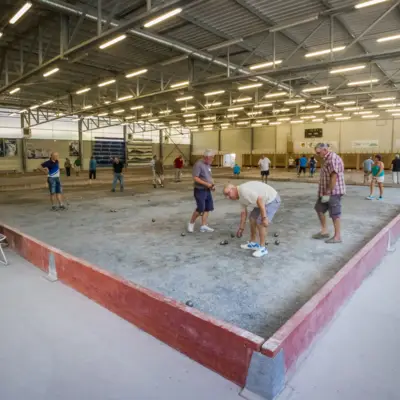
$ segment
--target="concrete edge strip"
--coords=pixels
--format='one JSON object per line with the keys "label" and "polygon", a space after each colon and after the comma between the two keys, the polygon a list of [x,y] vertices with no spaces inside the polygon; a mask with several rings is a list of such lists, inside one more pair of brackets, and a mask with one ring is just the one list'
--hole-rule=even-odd
{"label": "concrete edge strip", "polygon": [[6,235],[11,249],[48,274],[50,262],[54,257],[57,279],[150,334],[196,361],[209,368],[242,387],[244,387],[251,359],[253,352],[260,352],[265,339],[232,325],[216,319],[167,297],[128,281],[122,279],[87,262],[46,244],[7,225],[0,224],[0,231]]}

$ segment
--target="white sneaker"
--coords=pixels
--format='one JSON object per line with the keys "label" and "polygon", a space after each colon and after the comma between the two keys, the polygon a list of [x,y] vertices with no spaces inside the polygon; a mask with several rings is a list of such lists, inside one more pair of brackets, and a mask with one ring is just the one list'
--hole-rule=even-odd
{"label": "white sneaker", "polygon": [[254,256],[252,257],[260,258],[268,254],[268,250],[264,247],[262,247],[260,248],[252,254]]}
{"label": "white sneaker", "polygon": [[249,243],[243,244],[242,243],[241,248],[247,250],[256,250],[260,248],[260,245],[257,243],[251,242],[247,242]]}
{"label": "white sneaker", "polygon": [[200,227],[200,232],[206,233],[210,233],[214,232],[214,229],[213,229],[206,225],[204,225]]}
{"label": "white sneaker", "polygon": [[194,223],[190,223],[189,221],[188,225],[187,230],[189,233],[193,233],[194,231],[195,224]]}

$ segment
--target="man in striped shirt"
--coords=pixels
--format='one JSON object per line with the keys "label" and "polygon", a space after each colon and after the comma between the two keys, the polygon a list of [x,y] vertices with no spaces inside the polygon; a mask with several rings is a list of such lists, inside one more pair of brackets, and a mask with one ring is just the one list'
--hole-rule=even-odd
{"label": "man in striped shirt", "polygon": [[[50,193],[50,197],[53,211],[59,210],[65,210],[66,208],[63,203],[62,192],[62,188],[60,180],[59,155],[57,152],[52,152],[50,158],[50,159],[45,162],[41,164],[40,169],[45,172],[48,176],[47,180]],[[57,203],[58,201],[59,208],[57,208]]]}
{"label": "man in striped shirt", "polygon": [[[346,189],[344,175],[344,164],[340,156],[330,150],[327,144],[321,143],[316,146],[315,150],[316,154],[325,160],[320,172],[320,180],[318,194],[318,199],[315,208],[321,224],[321,231],[313,236],[314,239],[326,239],[325,243],[335,244],[342,243],[340,222],[341,212],[341,202],[342,196],[346,194]],[[328,211],[334,225],[334,235],[331,239],[327,228],[325,215]]]}

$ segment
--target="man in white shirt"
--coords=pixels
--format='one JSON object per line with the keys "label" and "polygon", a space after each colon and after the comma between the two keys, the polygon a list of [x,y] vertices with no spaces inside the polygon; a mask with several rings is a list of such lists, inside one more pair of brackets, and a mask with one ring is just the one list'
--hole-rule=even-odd
{"label": "man in white shirt", "polygon": [[[241,245],[241,249],[255,250],[253,256],[259,258],[269,254],[265,246],[265,242],[267,234],[267,229],[269,225],[280,206],[281,202],[280,197],[276,190],[270,186],[261,182],[255,181],[251,181],[238,186],[230,184],[226,185],[223,192],[226,197],[232,200],[238,200],[242,208],[240,224],[237,234],[241,238],[245,227],[248,214],[250,212],[249,218],[250,222],[251,234],[250,241],[246,244]],[[257,231],[259,235],[259,242],[256,241]]]}
{"label": "man in white shirt", "polygon": [[152,160],[151,160],[150,164],[152,171],[152,177],[153,187],[156,188],[157,188],[157,181],[156,177],[155,166],[157,159],[157,155],[154,155]]}
{"label": "man in white shirt", "polygon": [[270,166],[271,162],[268,158],[263,155],[262,155],[258,163],[259,167],[260,167],[261,173],[262,182],[268,183],[268,178],[270,171]]}

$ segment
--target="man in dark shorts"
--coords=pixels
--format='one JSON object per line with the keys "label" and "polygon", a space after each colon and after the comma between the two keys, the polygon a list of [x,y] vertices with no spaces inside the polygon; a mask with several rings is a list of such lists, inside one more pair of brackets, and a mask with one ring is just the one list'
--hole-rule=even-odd
{"label": "man in dark shorts", "polygon": [[[317,155],[324,158],[324,164],[320,171],[320,181],[318,193],[318,199],[315,208],[321,224],[321,231],[313,236],[314,239],[326,239],[325,242],[331,244],[342,243],[340,222],[341,214],[341,202],[342,196],[346,194],[346,189],[344,177],[344,164],[340,156],[335,153],[330,151],[329,145],[321,143],[316,146],[315,150]],[[334,225],[335,234],[331,239],[327,229],[325,213],[328,211]]]}
{"label": "man in dark shorts", "polygon": [[215,154],[210,150],[206,150],[202,160],[197,161],[193,168],[194,194],[197,206],[188,225],[188,232],[193,234],[196,220],[200,215],[202,219],[202,223],[200,228],[200,232],[214,232],[214,230],[208,226],[208,213],[214,210],[212,191],[215,191],[215,187],[211,172],[211,165]]}
{"label": "man in dark shorts", "polygon": [[124,190],[124,177],[123,175],[124,163],[122,163],[118,157],[114,157],[112,165],[114,174],[112,186],[112,192],[115,192],[117,183],[119,180],[120,186],[120,191],[123,192]]}
{"label": "man in dark shorts", "polygon": [[270,168],[271,162],[268,158],[263,155],[262,155],[258,163],[261,173],[261,181],[267,183],[268,181],[268,177],[270,173]]}
{"label": "man in dark shorts", "polygon": [[[62,188],[60,180],[59,155],[57,152],[52,152],[50,158],[50,159],[40,165],[40,169],[46,173],[48,177],[47,180],[50,193],[50,198],[52,206],[53,211],[61,210],[65,210],[66,208],[63,203],[62,192]],[[58,207],[56,206],[58,202]]]}

